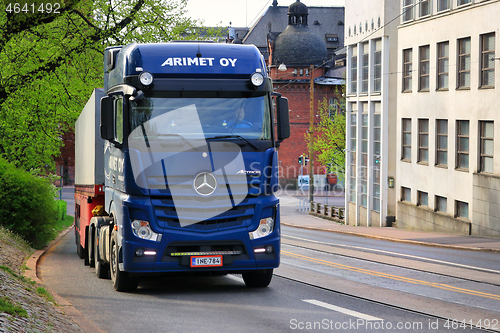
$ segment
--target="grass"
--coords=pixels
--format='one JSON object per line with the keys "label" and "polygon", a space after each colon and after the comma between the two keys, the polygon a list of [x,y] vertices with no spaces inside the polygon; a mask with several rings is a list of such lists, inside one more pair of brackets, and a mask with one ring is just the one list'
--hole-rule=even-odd
{"label": "grass", "polygon": [[4,297],[0,299],[0,313],[2,312],[7,313],[13,316],[18,316],[27,318],[28,316],[27,312],[21,307],[13,304],[8,298]]}
{"label": "grass", "polygon": [[24,276],[19,275],[14,272],[10,267],[2,265],[0,265],[0,269],[10,274],[17,279],[21,281],[30,285],[34,285],[36,282]]}
{"label": "grass", "polygon": [[13,245],[17,248],[25,252],[31,252],[31,248],[30,244],[19,235],[6,228],[1,225],[0,226],[0,244],[3,240],[3,242],[10,244],[8,245]]}
{"label": "grass", "polygon": [[55,304],[56,303],[54,298],[50,292],[46,290],[46,289],[42,287],[38,287],[37,290],[38,295],[39,295],[46,298],[49,301]]}

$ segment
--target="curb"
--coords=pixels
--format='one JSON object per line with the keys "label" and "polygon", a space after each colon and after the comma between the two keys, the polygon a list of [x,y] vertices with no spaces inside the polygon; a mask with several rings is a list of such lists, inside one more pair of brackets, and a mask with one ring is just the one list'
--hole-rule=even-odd
{"label": "curb", "polygon": [[52,241],[43,249],[39,250],[32,254],[26,263],[27,268],[24,273],[24,276],[34,281],[38,284],[42,285],[52,294],[58,306],[71,320],[77,324],[79,328],[86,332],[92,333],[97,332],[104,332],[95,325],[95,324],[76,309],[73,306],[69,301],[60,296],[52,290],[44,285],[44,283],[38,278],[38,265],[42,257],[50,250],[70,231],[75,227],[71,226],[64,230]]}
{"label": "curb", "polygon": [[373,235],[352,232],[339,230],[327,229],[316,227],[299,226],[299,225],[281,222],[282,225],[299,228],[313,230],[330,232],[349,235],[362,237],[388,241],[400,243],[404,243],[417,245],[421,245],[430,247],[434,247],[452,249],[461,250],[483,252],[487,252],[500,253],[500,249],[469,247],[460,246],[425,242],[393,238]]}

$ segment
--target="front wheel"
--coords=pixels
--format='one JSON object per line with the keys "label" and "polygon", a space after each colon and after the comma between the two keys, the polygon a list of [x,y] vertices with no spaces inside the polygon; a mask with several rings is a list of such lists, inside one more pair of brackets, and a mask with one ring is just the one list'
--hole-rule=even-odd
{"label": "front wheel", "polygon": [[266,287],[270,284],[273,274],[273,269],[266,269],[262,270],[258,270],[250,272],[242,273],[243,279],[247,287],[254,288],[261,288]]}
{"label": "front wheel", "polygon": [[117,236],[116,232],[113,232],[111,243],[111,252],[110,269],[111,277],[115,290],[122,292],[128,291],[132,291],[136,289],[138,285],[138,280],[129,276],[128,272],[121,271],[119,267],[119,250],[117,240]]}

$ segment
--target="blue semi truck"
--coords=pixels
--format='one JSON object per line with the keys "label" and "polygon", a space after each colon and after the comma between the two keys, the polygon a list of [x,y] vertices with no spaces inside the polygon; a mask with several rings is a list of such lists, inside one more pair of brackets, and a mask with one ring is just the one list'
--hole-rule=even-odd
{"label": "blue semi truck", "polygon": [[210,274],[240,273],[248,287],[266,287],[270,283],[273,271],[280,264],[280,220],[279,199],[274,195],[278,187],[278,147],[290,134],[288,101],[274,92],[262,55],[255,46],[194,42],[171,42],[159,44],[135,44],[106,48],[104,55],[104,89],[95,89],[76,123],[75,162],[75,231],[77,252],[87,265],[94,267],[98,278],[111,277],[115,289],[119,291],[135,290],[142,276],[162,273],[189,272],[204,272]]}

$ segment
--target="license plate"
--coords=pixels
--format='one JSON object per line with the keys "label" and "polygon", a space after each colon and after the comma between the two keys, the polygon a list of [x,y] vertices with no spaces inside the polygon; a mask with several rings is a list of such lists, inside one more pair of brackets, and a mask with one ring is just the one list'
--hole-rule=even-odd
{"label": "license plate", "polygon": [[222,255],[219,255],[215,256],[191,256],[190,259],[190,266],[193,267],[214,267],[221,266],[223,265],[222,260]]}

